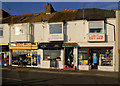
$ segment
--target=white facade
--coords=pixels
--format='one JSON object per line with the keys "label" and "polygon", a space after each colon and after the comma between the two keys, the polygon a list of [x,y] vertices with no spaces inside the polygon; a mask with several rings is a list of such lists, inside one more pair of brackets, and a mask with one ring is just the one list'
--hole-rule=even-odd
{"label": "white facade", "polygon": [[3,31],[3,36],[0,36],[0,43],[9,43],[9,25],[7,24],[0,24],[0,27]]}
{"label": "white facade", "polygon": [[[82,20],[66,21],[66,23],[60,22],[49,23],[45,22],[40,22],[32,23],[33,26],[31,28],[31,24],[27,23],[17,24],[13,24],[11,27],[6,24],[2,24],[3,29],[4,29],[3,33],[3,37],[0,37],[0,42],[3,43],[9,43],[9,39],[11,43],[12,42],[28,42],[43,43],[63,42],[64,43],[75,43],[78,45],[74,47],[73,48],[73,52],[74,60],[73,62],[76,67],[76,69],[81,70],[89,70],[91,69],[91,65],[79,65],[78,62],[78,57],[79,48],[86,48],[90,49],[95,48],[112,48],[113,50],[113,61],[112,66],[102,66],[98,65],[98,70],[109,71],[116,71],[116,54],[115,56],[116,50],[115,32],[116,20],[115,18],[108,18],[104,21],[105,20],[99,20],[93,21]],[[43,54],[44,49],[38,49],[37,52],[38,55],[40,55],[40,64],[37,65],[38,67],[43,68],[50,68],[50,60],[44,60],[44,52]],[[64,69],[65,63],[65,49],[67,48],[62,48],[61,51],[61,56],[60,54],[61,60],[57,62],[59,66],[56,68],[63,69]],[[54,34],[50,34],[50,25],[54,25],[56,24],[61,24],[62,31],[59,33]],[[100,32],[91,32],[95,29],[94,28],[100,29]],[[10,27],[10,34],[10,38],[9,35],[9,29]],[[4,36],[4,34],[6,34],[9,36]],[[90,25],[91,22],[95,23]],[[90,35],[91,39],[88,38]],[[100,24],[97,23],[101,22],[100,23]],[[91,26],[91,31],[90,29]],[[5,41],[2,41],[3,40]]]}
{"label": "white facade", "polygon": [[[109,71],[115,71],[115,59],[116,61],[115,54],[115,48],[114,31],[114,27],[116,23],[115,18],[108,18],[104,23],[104,20],[91,21],[83,20],[67,21],[68,22],[64,25],[63,26],[63,34],[64,34],[63,36],[64,40],[63,42],[67,43],[71,43],[75,42],[79,45],[73,49],[73,54],[75,58],[74,60],[74,64],[78,70],[90,70],[91,66],[87,65],[86,66],[80,65],[82,66],[78,65],[78,48],[81,47],[85,47],[89,48],[94,47],[112,47],[113,49],[113,66],[98,66],[98,70]],[[46,42],[48,43],[50,42],[49,37],[50,37],[49,30],[49,25],[52,24],[59,24],[59,22],[53,23],[49,23],[43,22],[45,23],[35,23],[34,25],[35,29],[34,27],[35,37],[35,42],[41,43],[42,41],[42,43]],[[89,27],[89,22],[100,22],[98,21],[103,22],[103,29],[102,31],[105,36],[105,38],[103,41],[99,40],[101,41],[96,41],[96,40],[92,42],[90,42],[88,41]],[[49,59],[48,61],[43,60],[43,50],[41,49],[39,49],[38,52],[41,56],[41,65],[40,63],[39,67],[44,68],[50,68],[50,63]],[[61,50],[61,61],[59,61],[60,67],[59,65],[60,70],[62,68],[64,68],[65,53],[64,50]],[[57,41],[62,41],[58,39]],[[57,40],[52,40],[55,41]],[[62,23],[61,21],[60,23]]]}

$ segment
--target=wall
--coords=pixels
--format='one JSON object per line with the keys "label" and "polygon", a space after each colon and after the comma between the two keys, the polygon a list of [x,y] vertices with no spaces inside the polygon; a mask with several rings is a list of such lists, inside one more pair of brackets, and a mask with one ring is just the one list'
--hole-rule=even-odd
{"label": "wall", "polygon": [[116,13],[116,29],[115,27],[116,31],[115,29],[116,35],[116,71],[120,71],[120,61],[119,63],[120,59],[119,55],[120,45],[120,10],[117,10]]}
{"label": "wall", "polygon": [[3,27],[3,35],[4,36],[0,37],[0,43],[9,43],[9,25],[7,24],[0,24],[0,27]]}
{"label": "wall", "polygon": [[34,30],[35,36],[35,40],[33,41],[38,42],[48,42],[48,37],[49,33],[48,28],[48,24],[46,23],[35,23],[34,26],[35,27]]}
{"label": "wall", "polygon": [[[11,28],[11,42],[29,42],[30,40],[29,28],[29,24],[25,23],[21,24],[14,24]],[[18,27],[22,27],[23,33],[24,34],[16,35],[15,34],[15,29],[16,25]]]}
{"label": "wall", "polygon": [[[107,40],[105,41],[109,42],[113,42],[114,40],[114,28],[116,27],[114,27],[116,23],[114,18],[109,18],[105,21],[107,22],[105,26],[106,28],[105,27],[106,38]],[[109,23],[109,24],[108,25],[108,23]]]}
{"label": "wall", "polygon": [[[64,40],[68,40],[65,42],[70,42],[85,43],[89,43],[87,40],[87,34],[89,33],[88,22],[89,21],[83,20],[79,20],[75,21],[71,21],[67,22],[67,28],[64,29],[68,29],[66,30],[68,31],[64,30],[66,35],[65,36],[66,39]],[[105,37],[107,37],[106,40],[107,38],[106,42],[110,42],[108,43],[113,42],[114,42],[114,32],[113,34],[114,30],[114,27],[111,25],[107,24],[103,25],[105,26],[105,30],[107,31],[105,31],[107,36]],[[115,19],[107,19],[107,23],[108,22],[112,24],[115,25]]]}
{"label": "wall", "polygon": [[68,35],[66,36],[69,36],[64,38],[69,38],[64,40],[68,40],[68,42],[87,42],[87,38],[88,28],[88,22],[86,21],[81,20],[79,21],[73,21],[67,22],[67,33],[64,33]]}

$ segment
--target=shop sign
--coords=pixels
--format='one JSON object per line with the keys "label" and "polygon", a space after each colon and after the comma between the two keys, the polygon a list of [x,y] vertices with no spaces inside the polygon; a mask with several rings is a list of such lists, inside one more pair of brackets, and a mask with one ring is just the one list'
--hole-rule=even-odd
{"label": "shop sign", "polygon": [[88,41],[105,41],[105,34],[103,33],[89,33],[88,36]]}
{"label": "shop sign", "polygon": [[65,47],[76,47],[77,44],[75,43],[63,43],[62,46]]}
{"label": "shop sign", "polygon": [[10,46],[13,47],[37,47],[37,43],[11,43]]}
{"label": "shop sign", "polygon": [[52,48],[62,48],[62,43],[40,43],[38,46],[39,49]]}

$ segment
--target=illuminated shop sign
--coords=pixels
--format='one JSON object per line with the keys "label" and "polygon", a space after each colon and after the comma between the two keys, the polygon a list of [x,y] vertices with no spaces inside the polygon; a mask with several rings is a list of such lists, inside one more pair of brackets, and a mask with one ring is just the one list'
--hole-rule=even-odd
{"label": "illuminated shop sign", "polygon": [[10,45],[10,49],[38,49],[38,47],[37,43],[11,43]]}
{"label": "illuminated shop sign", "polygon": [[37,43],[11,43],[10,46],[13,47],[37,47]]}
{"label": "illuminated shop sign", "polygon": [[88,41],[105,41],[105,34],[99,33],[89,33],[88,36]]}

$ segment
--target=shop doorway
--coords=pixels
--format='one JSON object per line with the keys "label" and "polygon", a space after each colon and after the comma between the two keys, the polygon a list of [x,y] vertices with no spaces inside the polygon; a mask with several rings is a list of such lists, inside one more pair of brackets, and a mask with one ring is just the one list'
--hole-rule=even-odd
{"label": "shop doorway", "polygon": [[68,47],[66,48],[65,49],[65,68],[74,68],[74,63],[73,62],[74,58],[73,53],[73,47]]}
{"label": "shop doorway", "polygon": [[90,53],[89,51],[90,55],[90,60],[89,58],[90,62],[91,69],[98,69],[99,60],[99,56],[98,49],[90,49]]}

